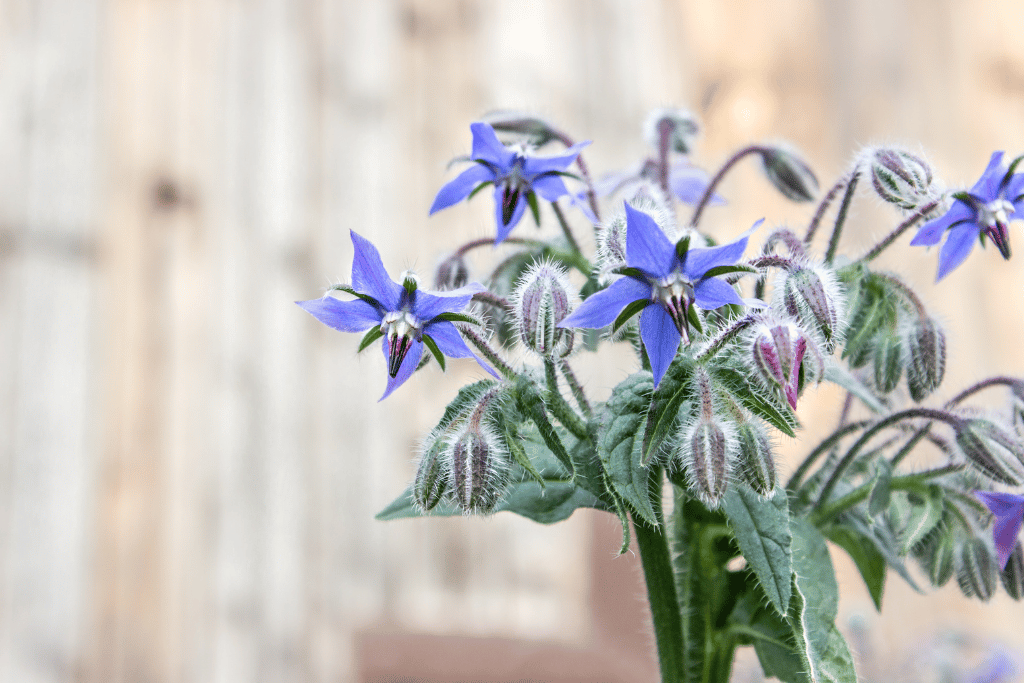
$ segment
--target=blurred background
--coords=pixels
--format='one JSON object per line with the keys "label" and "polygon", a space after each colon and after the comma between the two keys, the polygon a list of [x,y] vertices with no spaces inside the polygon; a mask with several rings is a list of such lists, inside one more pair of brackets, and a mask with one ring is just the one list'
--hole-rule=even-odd
{"label": "blurred background", "polygon": [[[619,530],[611,515],[578,513],[565,523],[545,528],[515,517],[377,522],[372,517],[411,480],[416,446],[461,385],[482,375],[475,363],[452,362],[446,375],[431,366],[381,404],[385,367],[377,352],[355,357],[358,338],[328,330],[293,305],[349,277],[352,228],[376,243],[392,275],[412,266],[427,278],[443,253],[495,229],[488,196],[426,217],[450,158],[470,150],[469,124],[490,109],[511,108],[545,116],[593,146],[584,153],[595,175],[629,166],[648,153],[639,132],[653,106],[681,106],[697,113],[705,128],[692,161],[712,170],[746,142],[783,138],[799,146],[828,188],[864,144],[903,143],[926,153],[948,186],[972,185],[995,149],[1024,152],[1024,10],[1016,0],[836,0],[832,2],[669,0],[0,0],[0,680],[5,683],[493,680],[654,680],[656,674],[635,556],[616,557]],[[967,667],[983,665],[990,651],[1024,652],[1021,607],[1001,595],[987,606],[964,599],[953,585],[929,595],[916,594],[893,575],[879,616],[846,556],[835,554],[843,599],[840,619],[867,679],[924,680],[963,650]],[[933,286],[937,255],[904,243],[887,255],[949,327],[951,365],[937,401],[985,373],[1024,373],[1024,261],[979,251],[953,275]],[[805,224],[813,208],[779,199],[752,162],[741,165],[721,187],[731,206],[709,213],[707,225],[721,239],[734,237],[763,215],[770,225]],[[864,190],[854,204],[843,247],[857,254],[894,225],[899,216]],[[634,369],[629,360],[608,344],[579,371],[599,399]],[[808,435],[833,425],[838,394],[824,388],[800,401]],[[496,256],[488,248],[473,255],[474,277],[482,277]],[[735,680],[758,680],[756,658],[738,663]]]}

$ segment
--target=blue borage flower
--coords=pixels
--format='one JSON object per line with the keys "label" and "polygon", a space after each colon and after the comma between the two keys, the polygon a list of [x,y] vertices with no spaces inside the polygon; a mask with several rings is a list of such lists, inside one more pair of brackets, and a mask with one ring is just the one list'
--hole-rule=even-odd
{"label": "blue borage flower", "polygon": [[354,248],[351,286],[340,285],[333,288],[354,295],[356,299],[345,302],[329,296],[295,303],[329,327],[346,332],[369,331],[360,345],[360,350],[381,338],[383,354],[388,363],[388,382],[381,401],[408,379],[418,366],[425,344],[443,369],[445,356],[456,358],[472,357],[486,370],[497,378],[497,373],[466,346],[452,321],[471,321],[470,317],[460,313],[470,302],[474,294],[486,289],[476,282],[451,291],[433,292],[419,289],[416,277],[411,273],[404,275],[402,285],[391,280],[374,245],[354,232],[350,232]]}
{"label": "blue borage flower", "polygon": [[1018,157],[1007,167],[1002,162],[1004,152],[998,151],[992,154],[989,164],[976,184],[968,191],[954,194],[955,201],[944,215],[923,225],[910,244],[932,246],[939,243],[945,233],[949,233],[940,252],[937,280],[941,280],[964,261],[970,253],[977,238],[983,242],[986,236],[996,245],[1004,259],[1010,259],[1010,250],[1007,222],[1024,217],[1024,174],[1015,174],[1014,170],[1022,157]]}
{"label": "blue borage flower", "polygon": [[982,491],[976,491],[975,496],[988,507],[994,517],[994,541],[999,561],[1000,568],[1004,568],[1017,542],[1024,520],[1024,496],[1009,493]]}
{"label": "blue borage flower", "polygon": [[536,195],[553,202],[569,193],[561,177],[590,141],[574,144],[559,156],[546,157],[532,156],[521,147],[506,147],[499,141],[493,128],[485,122],[476,122],[470,125],[473,137],[471,160],[477,163],[463,172],[440,189],[430,209],[431,215],[471,196],[488,184],[494,184],[495,214],[497,229],[495,244],[502,242],[521,219],[527,205],[536,206]]}
{"label": "blue borage flower", "polygon": [[584,301],[579,308],[558,325],[562,327],[601,328],[614,322],[616,329],[635,314],[640,313],[640,334],[651,364],[656,386],[676,355],[681,340],[689,343],[689,324],[700,330],[700,319],[694,307],[713,309],[729,304],[756,305],[754,301],[743,301],[731,285],[717,277],[731,272],[751,270],[747,267],[734,265],[744,252],[751,230],[735,241],[718,247],[690,249],[688,236],[673,245],[650,216],[626,203],[626,267],[617,270],[624,276]]}

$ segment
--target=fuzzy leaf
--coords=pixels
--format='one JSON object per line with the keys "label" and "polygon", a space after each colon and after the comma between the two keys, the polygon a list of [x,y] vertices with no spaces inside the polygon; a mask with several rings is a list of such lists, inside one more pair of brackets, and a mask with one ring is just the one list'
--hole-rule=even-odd
{"label": "fuzzy leaf", "polygon": [[688,412],[687,405],[691,396],[692,360],[685,356],[679,356],[670,366],[654,393],[646,415],[641,454],[641,464],[646,466],[659,451],[666,440],[680,425],[680,415]]}
{"label": "fuzzy leaf", "polygon": [[727,491],[723,499],[723,508],[732,528],[741,552],[757,578],[765,594],[780,614],[785,614],[790,603],[792,562],[790,523],[787,497],[784,491],[778,489],[770,500],[763,499],[746,484],[735,482]]}
{"label": "fuzzy leaf", "polygon": [[742,371],[728,366],[712,366],[712,374],[718,385],[728,391],[733,398],[749,411],[768,422],[788,436],[794,437],[799,424],[793,412],[776,397],[761,390],[750,382]]}
{"label": "fuzzy leaf", "polygon": [[848,527],[842,526],[834,526],[827,530],[827,538],[845,550],[854,562],[858,569],[868,589],[877,610],[881,613],[881,607],[888,567],[885,559],[875,546],[872,540]]}
{"label": "fuzzy leaf", "polygon": [[893,473],[893,467],[884,457],[876,460],[875,473],[870,492],[868,510],[870,515],[875,516],[881,514],[889,507],[891,499],[891,481]]}
{"label": "fuzzy leaf", "polygon": [[862,402],[866,406],[875,413],[884,413],[886,409],[882,402],[877,398],[870,388],[854,376],[842,366],[830,358],[826,360],[823,378],[847,390]]}

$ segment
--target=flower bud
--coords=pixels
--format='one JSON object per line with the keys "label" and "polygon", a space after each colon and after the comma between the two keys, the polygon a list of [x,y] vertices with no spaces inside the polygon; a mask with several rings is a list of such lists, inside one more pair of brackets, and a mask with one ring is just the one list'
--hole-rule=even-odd
{"label": "flower bud", "polygon": [[563,358],[571,352],[574,338],[572,330],[556,326],[571,313],[572,306],[566,274],[562,269],[551,263],[542,262],[530,268],[520,281],[513,295],[516,324],[520,339],[526,348],[546,358]]}
{"label": "flower bud", "polygon": [[941,527],[941,531],[936,534],[929,545],[925,568],[932,584],[937,587],[941,587],[947,583],[954,573],[954,563],[956,552],[956,544],[954,534]]}
{"label": "flower bud", "polygon": [[870,157],[870,171],[874,189],[883,200],[906,210],[913,210],[933,200],[934,194],[932,187],[932,169],[923,159],[904,150],[893,148],[878,148]]}
{"label": "flower bud", "polygon": [[875,387],[883,394],[887,394],[893,391],[898,384],[903,372],[903,348],[900,338],[894,334],[885,334],[876,339],[873,352]]}
{"label": "flower bud", "polygon": [[1024,550],[1018,541],[1008,559],[1007,563],[1000,573],[1000,578],[1005,590],[1014,600],[1019,601],[1024,597]]}
{"label": "flower bud", "polygon": [[431,510],[443,499],[448,483],[448,475],[444,453],[448,445],[439,434],[432,433],[428,438],[420,458],[412,488],[413,498],[417,506],[424,512]]}
{"label": "flower bud", "polygon": [[932,318],[919,319],[909,328],[905,341],[908,352],[907,383],[911,396],[915,402],[920,402],[934,391],[941,383],[944,375],[946,355],[946,340],[944,331]]}
{"label": "flower bud", "polygon": [[996,564],[988,547],[982,539],[972,538],[962,544],[958,552],[956,570],[958,583],[962,592],[969,597],[977,597],[983,601],[989,600],[994,594],[997,568]]}
{"label": "flower bud", "polygon": [[668,135],[668,148],[680,154],[689,154],[699,130],[698,122],[693,114],[685,110],[670,108],[659,108],[652,111],[648,116],[644,125],[644,133],[646,141],[654,148],[659,150],[661,135]]}
{"label": "flower bud", "polygon": [[989,421],[982,419],[968,419],[958,426],[956,436],[956,443],[967,459],[978,471],[997,482],[1012,485],[1020,485],[1020,480],[1018,472],[1021,458],[1021,445],[1007,433]]}
{"label": "flower bud", "polygon": [[481,396],[477,405],[454,433],[447,449],[449,478],[454,494],[455,501],[465,514],[489,514],[500,500],[507,486],[510,469],[508,448],[492,425],[499,407],[501,388],[496,387]]}
{"label": "flower bud", "polygon": [[809,328],[819,332],[828,350],[832,349],[842,335],[845,310],[845,299],[841,288],[833,272],[825,267],[814,265],[805,265],[788,272],[778,289],[782,307],[792,316],[800,320]]}
{"label": "flower bud", "polygon": [[794,150],[789,149],[783,146],[776,145],[763,147],[759,150],[763,164],[764,171],[772,184],[785,196],[789,199],[797,202],[812,201],[818,192],[818,182],[813,172]]}
{"label": "flower bud", "polygon": [[752,342],[751,351],[754,369],[765,385],[778,390],[783,394],[791,407],[795,409],[800,388],[808,382],[820,380],[824,369],[823,357],[815,341],[799,326],[793,323],[767,320],[753,328],[751,335]]}
{"label": "flower bud", "polygon": [[742,477],[756,492],[765,497],[771,496],[776,488],[777,478],[771,443],[764,429],[757,423],[753,421],[745,421],[740,423],[737,429],[737,437],[740,468],[739,472]]}
{"label": "flower bud", "polygon": [[467,284],[469,277],[468,267],[464,259],[461,255],[452,255],[444,260],[438,267],[435,273],[434,282],[434,289],[441,291],[457,289]]}
{"label": "flower bud", "polygon": [[691,491],[709,508],[717,508],[726,489],[728,474],[727,439],[725,432],[719,423],[713,420],[702,420],[695,424],[685,441],[685,445],[689,450],[687,461],[687,469]]}

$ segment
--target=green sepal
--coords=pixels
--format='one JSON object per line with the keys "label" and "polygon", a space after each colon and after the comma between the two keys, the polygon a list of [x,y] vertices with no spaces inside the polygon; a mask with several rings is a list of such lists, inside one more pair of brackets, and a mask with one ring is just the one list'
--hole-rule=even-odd
{"label": "green sepal", "polygon": [[651,301],[644,299],[640,299],[629,304],[621,311],[612,324],[611,333],[613,335],[633,317],[649,305]]}
{"label": "green sepal", "polygon": [[893,492],[889,512],[890,521],[900,541],[900,554],[905,554],[926,538],[941,520],[945,507],[944,495],[941,486],[922,484],[906,491]]}
{"label": "green sepal", "polygon": [[483,327],[483,322],[477,318],[468,314],[452,312],[443,312],[431,320],[440,320],[454,322],[461,322],[471,324],[479,327]]}
{"label": "green sepal", "polygon": [[506,419],[504,426],[504,433],[507,446],[514,461],[520,466],[540,485],[542,490],[546,488],[546,483],[543,477],[534,466],[526,452],[519,432],[512,421]]}
{"label": "green sepal", "polygon": [[1016,168],[1023,159],[1024,161],[1024,154],[1017,157],[1009,164],[1007,172],[1001,181],[1001,186],[1005,186],[1009,181],[1012,177],[1015,172]]}
{"label": "green sepal", "polygon": [[742,554],[768,600],[781,616],[787,613],[791,597],[792,549],[792,538],[787,496],[784,490],[778,488],[771,499],[766,500],[742,482],[732,482],[723,498],[723,508]]}
{"label": "green sepal", "polygon": [[487,187],[494,184],[493,181],[485,181],[476,186],[469,194],[467,197],[467,201],[471,199],[482,190]]}
{"label": "green sepal", "polygon": [[876,516],[882,513],[889,507],[891,500],[891,483],[893,472],[893,466],[884,458],[879,458],[876,462],[874,475],[869,496],[868,509],[870,516]]}
{"label": "green sepal", "polygon": [[754,414],[768,422],[788,436],[795,437],[795,431],[800,425],[791,409],[775,395],[765,393],[749,381],[747,374],[731,366],[719,365],[710,367],[711,374],[717,385],[724,389],[741,405]]}
{"label": "green sepal", "polygon": [[690,247],[690,235],[686,235],[676,242],[675,249],[676,255],[680,262],[681,263],[685,264],[687,255]]}
{"label": "green sepal", "polygon": [[423,334],[422,336],[422,340],[429,350],[432,355],[436,360],[442,371],[446,371],[446,365],[444,356],[434,341],[429,335]]}
{"label": "green sepal", "polygon": [[526,197],[527,201],[536,225],[540,227],[541,223],[539,206],[536,194],[532,190],[527,192]]}
{"label": "green sepal", "polygon": [[641,269],[629,266],[620,266],[610,270],[610,273],[628,276],[641,281],[646,281],[647,277]]}
{"label": "green sepal", "polygon": [[702,280],[712,277],[716,277],[736,273],[749,273],[756,274],[759,272],[757,268],[744,264],[735,264],[731,265],[725,265],[717,266],[708,270],[701,278]]}
{"label": "green sepal", "polygon": [[330,289],[332,291],[341,291],[352,295],[368,303],[377,309],[382,311],[383,307],[377,299],[367,294],[359,292],[352,288],[351,286],[343,284],[332,285]]}
{"label": "green sepal", "polygon": [[406,292],[411,296],[415,293],[418,288],[418,284],[415,278],[411,277],[405,277],[403,281],[402,285]]}
{"label": "green sepal", "polygon": [[690,305],[687,309],[687,318],[690,324],[695,328],[698,333],[703,334],[703,326],[696,306]]}
{"label": "green sepal", "polygon": [[360,343],[356,352],[359,353],[366,349],[368,346],[384,336],[379,326],[374,326],[365,334]]}

